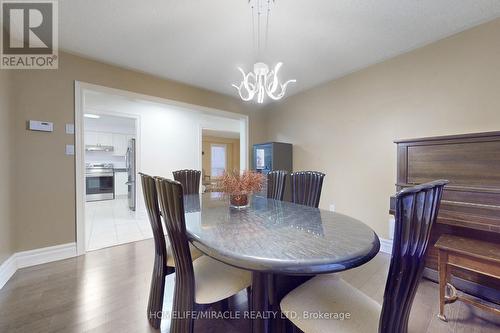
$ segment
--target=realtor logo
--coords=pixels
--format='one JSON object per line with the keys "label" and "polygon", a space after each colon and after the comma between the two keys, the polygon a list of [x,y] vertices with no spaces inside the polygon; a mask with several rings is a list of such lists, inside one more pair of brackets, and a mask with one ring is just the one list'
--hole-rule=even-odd
{"label": "realtor logo", "polygon": [[1,4],[2,32],[0,69],[57,69],[58,63],[58,49],[57,0],[39,1],[18,1],[2,0]]}

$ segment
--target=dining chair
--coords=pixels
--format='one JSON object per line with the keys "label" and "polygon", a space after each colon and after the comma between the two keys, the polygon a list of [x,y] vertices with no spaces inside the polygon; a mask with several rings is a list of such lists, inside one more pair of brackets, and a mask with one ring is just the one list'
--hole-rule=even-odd
{"label": "dining chair", "polygon": [[[191,314],[195,311],[202,309],[202,305],[210,304],[225,300],[250,286],[251,282],[251,276],[250,272],[227,265],[208,256],[203,256],[193,261],[189,249],[189,242],[186,232],[185,213],[182,186],[179,182],[157,177],[155,179],[161,209],[167,229],[167,234],[172,245],[173,253],[176,264],[176,274],[172,313],[183,314]],[[186,316],[182,315],[171,319],[170,333],[186,333],[193,332],[194,316],[190,315]]]}
{"label": "dining chair", "polygon": [[313,207],[318,208],[320,200],[323,182],[325,175],[324,173],[313,171],[302,171],[298,172],[291,173],[290,178],[291,179],[292,199],[291,201],[294,203]]}
{"label": "dining chair", "polygon": [[267,198],[283,201],[285,189],[286,180],[288,172],[284,170],[276,170],[268,173],[267,178]]}
{"label": "dining chair", "polygon": [[201,171],[197,170],[183,169],[185,170],[178,170],[173,172],[174,179],[182,184],[184,190],[184,194],[190,194],[199,193],[201,175]]}
{"label": "dining chair", "polygon": [[[141,180],[145,204],[153,234],[155,249],[155,257],[152,276],[147,312],[149,321],[152,326],[156,328],[160,328],[160,318],[156,315],[162,311],[165,282],[165,277],[175,271],[175,263],[172,249],[170,245],[167,245],[163,228],[155,182],[153,177],[143,173],[139,173]],[[190,248],[193,260],[201,256],[201,252],[192,246]]]}
{"label": "dining chair", "polygon": [[[357,332],[401,333],[408,332],[408,321],[411,308],[424,267],[424,258],[429,241],[431,229],[435,223],[438,214],[443,188],[449,182],[443,179],[405,189],[396,194],[395,232],[388,277],[386,283],[383,304],[381,305],[342,279],[336,274],[323,275],[317,276],[290,292],[281,302],[281,309],[284,314],[294,313],[300,315],[288,318],[296,327],[304,332],[340,332],[344,333]],[[324,319],[305,319],[303,315],[304,311],[311,313],[350,314],[350,318],[346,320]]]}

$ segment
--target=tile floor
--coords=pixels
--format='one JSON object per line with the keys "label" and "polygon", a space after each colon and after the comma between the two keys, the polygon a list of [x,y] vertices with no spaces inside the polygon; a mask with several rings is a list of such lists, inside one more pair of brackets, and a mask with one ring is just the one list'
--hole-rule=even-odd
{"label": "tile floor", "polygon": [[145,209],[134,212],[129,209],[127,197],[113,200],[90,202],[86,202],[86,212],[87,250],[91,251],[117,245],[151,238],[153,237],[147,214]]}

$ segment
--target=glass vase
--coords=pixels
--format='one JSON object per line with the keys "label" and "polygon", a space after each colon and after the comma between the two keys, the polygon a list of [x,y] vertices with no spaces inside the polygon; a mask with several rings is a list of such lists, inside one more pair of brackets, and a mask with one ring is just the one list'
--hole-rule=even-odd
{"label": "glass vase", "polygon": [[229,197],[230,203],[231,208],[242,209],[249,207],[250,203],[250,202],[248,194],[231,194]]}

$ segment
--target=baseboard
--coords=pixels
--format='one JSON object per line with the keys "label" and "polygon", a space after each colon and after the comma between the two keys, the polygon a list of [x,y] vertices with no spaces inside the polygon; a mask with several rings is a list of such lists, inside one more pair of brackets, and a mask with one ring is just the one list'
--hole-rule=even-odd
{"label": "baseboard", "polygon": [[77,256],[76,243],[69,243],[60,245],[26,251],[18,252],[9,257],[0,267],[0,289],[4,286],[7,281],[11,278],[18,269],[43,264]]}
{"label": "baseboard", "polygon": [[33,266],[74,257],[76,256],[76,243],[69,243],[60,245],[43,248],[27,251],[20,252],[16,253],[17,269],[21,268]]}
{"label": "baseboard", "polygon": [[393,241],[391,240],[379,238],[380,244],[380,252],[391,254],[392,252]]}
{"label": "baseboard", "polygon": [[6,260],[0,265],[0,289],[2,289],[9,279],[13,276],[17,269],[16,259],[15,254],[13,254]]}

